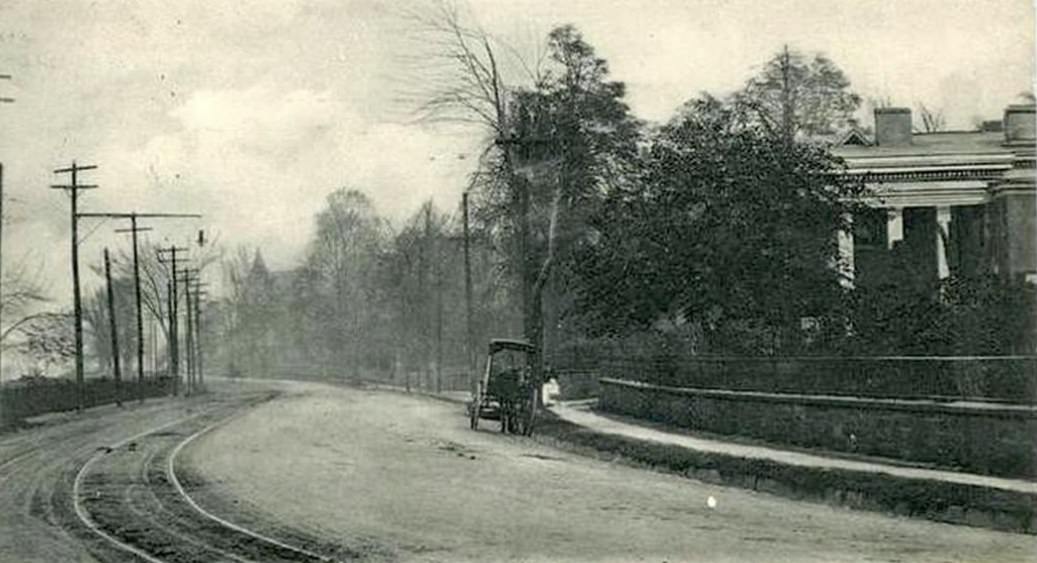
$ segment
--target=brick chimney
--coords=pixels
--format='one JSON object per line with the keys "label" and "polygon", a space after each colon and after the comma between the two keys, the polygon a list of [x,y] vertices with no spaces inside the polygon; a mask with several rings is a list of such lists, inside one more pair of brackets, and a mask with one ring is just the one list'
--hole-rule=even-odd
{"label": "brick chimney", "polygon": [[878,146],[902,146],[911,144],[912,134],[912,117],[910,108],[889,107],[885,108],[876,108],[874,112],[875,118],[875,141]]}
{"label": "brick chimney", "polygon": [[1005,139],[1007,143],[1015,143],[1020,142],[1027,143],[1034,143],[1036,138],[1035,131],[1037,124],[1035,121],[1035,104],[1026,104],[1024,105],[1010,105],[1005,109],[1004,118],[1004,125]]}

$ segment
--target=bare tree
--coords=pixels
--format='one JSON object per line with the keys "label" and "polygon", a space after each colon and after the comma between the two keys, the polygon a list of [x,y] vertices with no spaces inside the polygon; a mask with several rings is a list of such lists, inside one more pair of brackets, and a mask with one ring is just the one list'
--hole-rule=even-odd
{"label": "bare tree", "polygon": [[917,105],[918,114],[921,121],[921,126],[918,132],[925,133],[934,133],[944,131],[946,127],[946,121],[942,110],[931,108],[920,102]]}
{"label": "bare tree", "polygon": [[24,335],[25,328],[35,320],[43,317],[50,313],[38,309],[48,301],[38,275],[30,274],[26,261],[22,260],[12,268],[7,269],[4,273],[3,292],[0,302],[4,324],[0,329],[0,345],[7,349],[17,345],[12,341],[20,334]]}
{"label": "bare tree", "polygon": [[527,139],[519,139],[511,129],[510,113],[512,97],[518,86],[508,84],[505,78],[505,69],[521,68],[522,72],[508,72],[509,76],[524,74],[528,84],[535,84],[539,71],[539,61],[531,67],[512,49],[505,47],[476,25],[466,22],[456,4],[443,1],[432,4],[431,10],[410,12],[406,17],[415,24],[417,34],[432,53],[425,53],[434,63],[424,60],[421,71],[412,78],[421,85],[410,100],[417,108],[417,119],[426,122],[444,121],[477,124],[488,136],[479,160],[480,168],[487,168],[489,173],[479,175],[477,185],[487,191],[502,191],[510,210],[508,221],[517,243],[513,246],[513,263],[517,265],[520,294],[520,308],[523,312],[526,336],[531,337],[532,276],[528,250],[530,235],[530,198],[528,182],[519,176],[516,153]]}
{"label": "bare tree", "polygon": [[765,63],[759,74],[751,78],[735,98],[739,103],[752,110],[765,127],[790,141],[800,134],[811,136],[829,133],[847,121],[860,105],[861,98],[850,90],[850,81],[832,60],[819,53],[809,58],[804,54],[786,46]]}

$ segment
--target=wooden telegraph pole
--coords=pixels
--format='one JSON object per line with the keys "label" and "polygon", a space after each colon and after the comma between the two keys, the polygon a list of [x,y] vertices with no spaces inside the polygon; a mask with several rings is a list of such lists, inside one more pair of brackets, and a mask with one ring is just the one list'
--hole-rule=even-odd
{"label": "wooden telegraph pole", "polygon": [[180,381],[179,319],[178,309],[179,305],[178,284],[175,278],[179,263],[190,260],[182,255],[187,252],[188,248],[172,245],[167,248],[158,249],[158,262],[171,266],[168,275],[168,287],[167,294],[169,301],[168,313],[169,317],[169,341],[167,345],[170,356],[170,370],[174,385],[174,395],[178,392]]}
{"label": "wooden telegraph pole", "polygon": [[204,391],[204,376],[202,372],[201,319],[201,299],[206,284],[200,280],[201,271],[194,269],[184,271],[185,290],[187,295],[188,317],[188,339],[190,343],[189,350],[189,364],[192,377],[192,389],[199,392]]}
{"label": "wooden telegraph pole", "polygon": [[184,269],[180,271],[182,281],[184,285],[185,309],[186,330],[185,335],[185,345],[187,376],[187,387],[189,396],[195,393],[196,385],[194,367],[194,358],[193,343],[194,339],[193,328],[193,320],[191,290],[191,270]]}
{"label": "wooden telegraph pole", "polygon": [[144,351],[143,328],[142,296],[141,292],[139,262],[139,248],[138,233],[151,229],[138,227],[137,219],[142,218],[197,218],[202,216],[197,214],[153,213],[139,213],[135,212],[123,213],[85,213],[79,214],[80,217],[107,218],[117,218],[130,219],[131,225],[130,229],[117,229],[116,232],[128,232],[132,234],[134,280],[136,301],[137,333],[137,346],[138,398],[142,403],[144,399],[143,385],[144,375]]}
{"label": "wooden telegraph pole", "polygon": [[[3,173],[4,171],[2,162],[0,162],[0,300],[2,300],[2,253],[3,213]],[[2,385],[2,345],[0,345],[0,385]],[[0,97],[0,103],[13,103],[15,99],[7,97]],[[7,74],[0,74],[0,80],[11,80],[11,75]],[[2,329],[2,322],[0,322],[0,329]]]}
{"label": "wooden telegraph pole", "polygon": [[71,204],[71,262],[73,282],[73,299],[75,326],[75,360],[77,395],[77,411],[82,411],[84,407],[84,377],[82,317],[78,253],[78,198],[80,190],[89,189],[95,189],[97,185],[85,185],[79,184],[79,172],[97,169],[96,165],[80,166],[74,160],[71,166],[54,170],[54,174],[70,174],[70,184],[64,185],[52,185],[51,189],[61,189],[69,192]]}
{"label": "wooden telegraph pole", "polygon": [[206,296],[203,285],[199,285],[196,289],[195,294],[195,303],[196,309],[195,313],[196,329],[196,343],[197,367],[196,365],[200,388],[204,392],[205,388],[203,362],[204,356],[203,352],[204,350],[203,344],[202,315],[201,299]]}
{"label": "wooden telegraph pole", "polygon": [[168,353],[167,368],[170,376],[173,380],[173,393],[176,397],[179,393],[179,375],[174,373],[175,353],[175,344],[178,339],[176,332],[176,324],[174,316],[174,302],[173,295],[174,291],[172,279],[167,279],[167,291],[166,295],[167,305],[167,355]]}
{"label": "wooden telegraph pole", "polygon": [[470,389],[475,390],[475,381],[476,373],[474,358],[472,279],[471,269],[468,191],[462,193],[463,239],[463,244],[465,279],[466,332],[465,345],[465,357],[470,377]]}
{"label": "wooden telegraph pole", "polygon": [[110,333],[113,367],[113,375],[116,388],[116,402],[118,406],[122,406],[121,372],[120,367],[120,351],[118,343],[118,336],[116,316],[114,302],[114,294],[111,273],[109,253],[107,246],[104,250],[104,260],[107,289],[107,296],[110,327]]}
{"label": "wooden telegraph pole", "polygon": [[435,276],[435,281],[433,287],[435,291],[436,322],[435,333],[435,360],[436,364],[435,375],[436,379],[435,384],[435,392],[439,394],[442,390],[442,378],[443,372],[442,367],[443,351],[442,347],[443,327],[442,267],[440,254],[441,246],[436,239],[431,240],[432,246],[433,272]]}
{"label": "wooden telegraph pole", "polygon": [[201,288],[201,283],[198,277],[200,273],[199,269],[185,268],[180,271],[181,279],[184,284],[186,326],[185,342],[189,387],[192,394],[201,390],[201,380],[199,366],[199,330],[198,315],[199,311],[198,300],[198,293]]}
{"label": "wooden telegraph pole", "polygon": [[419,383],[419,387],[429,390],[428,380],[431,376],[429,368],[431,363],[432,349],[432,343],[430,337],[430,309],[425,291],[427,286],[426,282],[429,277],[430,246],[431,216],[431,200],[425,203],[424,216],[424,229],[422,241],[418,282],[419,288],[418,292],[420,312],[419,316],[421,329],[422,347],[423,354],[422,379]]}
{"label": "wooden telegraph pole", "polygon": [[[196,368],[200,387],[203,392],[205,388],[204,380],[202,335],[204,334],[202,328],[202,314],[201,299],[207,295],[206,290],[207,284],[201,281],[201,271],[199,268],[195,281],[195,321],[196,343]],[[197,243],[200,248],[205,245],[205,232],[199,229]]]}
{"label": "wooden telegraph pole", "polygon": [[143,227],[138,227],[136,214],[130,214],[131,225],[130,229],[116,229],[115,232],[122,233],[131,232],[134,280],[137,336],[136,340],[137,348],[136,365],[137,369],[138,399],[143,404],[144,398],[143,382],[144,378],[144,341],[141,286],[140,281],[138,246],[138,232],[151,231],[151,228]]}

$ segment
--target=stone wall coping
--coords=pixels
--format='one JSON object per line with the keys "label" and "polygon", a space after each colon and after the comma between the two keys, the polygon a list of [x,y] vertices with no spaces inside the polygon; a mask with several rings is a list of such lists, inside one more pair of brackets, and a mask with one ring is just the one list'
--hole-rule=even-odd
{"label": "stone wall coping", "polygon": [[812,362],[848,362],[863,363],[879,361],[884,362],[901,362],[905,363],[938,361],[958,363],[973,362],[1022,361],[1037,362],[1037,355],[964,356],[923,356],[901,355],[879,356],[738,356],[716,355],[699,355],[681,358],[682,361],[695,362],[727,362],[736,361],[750,363]]}
{"label": "stone wall coping", "polygon": [[735,401],[750,401],[864,409],[873,409],[1001,418],[1037,419],[1037,406],[969,401],[959,401],[947,402],[933,400],[880,398],[833,395],[817,395],[734,390],[710,388],[672,387],[636,381],[606,377],[598,379],[601,384],[656,391],[679,395],[696,396]]}

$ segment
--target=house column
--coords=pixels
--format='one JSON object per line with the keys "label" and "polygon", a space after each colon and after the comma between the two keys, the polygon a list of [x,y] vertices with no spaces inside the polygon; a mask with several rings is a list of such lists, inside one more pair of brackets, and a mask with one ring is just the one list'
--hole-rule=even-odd
{"label": "house column", "polygon": [[903,208],[889,208],[887,211],[887,249],[893,249],[895,243],[904,240],[903,219]]}
{"label": "house column", "polygon": [[937,273],[939,279],[947,279],[950,275],[947,253],[947,244],[950,232],[949,227],[951,220],[951,206],[936,206],[936,231],[935,235],[936,239]]}
{"label": "house column", "polygon": [[852,228],[853,224],[853,216],[849,213],[845,213],[842,217],[848,228],[844,229],[840,229],[837,234],[839,261],[837,269],[841,275],[840,282],[846,287],[852,288],[854,284],[855,272],[854,249],[854,240]]}

